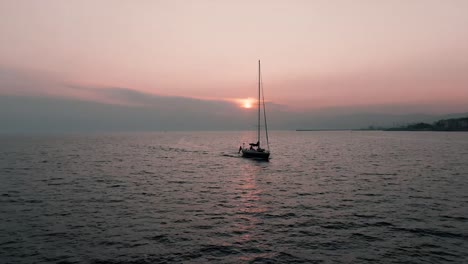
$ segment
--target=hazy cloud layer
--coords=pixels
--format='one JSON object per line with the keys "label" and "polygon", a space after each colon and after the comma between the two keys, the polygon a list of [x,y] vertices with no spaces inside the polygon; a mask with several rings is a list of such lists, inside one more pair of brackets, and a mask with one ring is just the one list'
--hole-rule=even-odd
{"label": "hazy cloud layer", "polygon": [[208,114],[210,110],[190,100],[177,99],[185,105],[182,110],[172,111],[159,106],[149,107],[141,107],[107,104],[60,98],[3,96],[0,100],[0,111],[1,131],[7,132],[62,131],[133,131],[156,130],[188,130],[239,129],[242,125],[242,116],[226,115],[226,112],[214,112]]}
{"label": "hazy cloud layer", "polygon": [[[2,69],[0,75],[7,77],[0,79],[0,132],[34,132],[38,131],[49,132],[108,131],[192,130],[237,130],[254,129],[256,122],[256,109],[243,109],[234,101],[194,99],[196,98],[169,96],[160,96],[123,87],[96,87],[71,84],[63,84],[51,78],[37,78],[35,74],[29,74],[19,71]],[[395,124],[419,121],[432,121],[441,117],[437,115],[414,114],[427,112],[427,106],[408,104],[372,105],[325,108],[299,111],[271,102],[266,102],[269,125],[270,129],[295,129],[299,128],[328,129],[362,128],[370,125],[379,126],[390,126]],[[53,87],[54,93],[41,93],[44,87]],[[450,112],[442,106],[440,112]]]}
{"label": "hazy cloud layer", "polygon": [[[131,106],[119,104],[110,104],[55,97],[0,96],[0,132],[6,133],[29,132],[71,132],[94,131],[159,131],[182,130],[254,130],[256,123],[256,111],[240,109],[227,102],[217,102],[184,98],[169,98],[150,96],[155,100],[143,100],[150,106]],[[311,112],[288,112],[273,108],[268,110],[269,128],[274,129],[294,129],[301,128],[324,129],[338,129],[361,128],[371,125],[378,126],[389,126],[403,123],[419,121],[433,121],[444,116],[424,115],[419,114],[407,115],[375,114],[358,113],[338,114]]]}

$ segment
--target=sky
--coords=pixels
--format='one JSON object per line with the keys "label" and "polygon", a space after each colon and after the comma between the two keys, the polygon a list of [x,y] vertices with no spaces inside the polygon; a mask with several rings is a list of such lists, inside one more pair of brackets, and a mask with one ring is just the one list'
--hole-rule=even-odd
{"label": "sky", "polygon": [[[184,123],[187,112],[197,112],[214,122],[220,114],[243,122],[255,109],[245,109],[247,98],[256,98],[257,60],[261,59],[263,81],[267,105],[279,127],[286,127],[291,118],[349,113],[376,113],[389,115],[430,114],[443,114],[468,111],[468,0],[415,0],[253,1],[105,1],[51,1],[0,0],[0,100],[17,103],[3,104],[2,116],[18,125],[42,111],[44,117],[52,117],[42,106],[57,104],[55,111],[70,112],[70,120],[83,114],[72,107],[70,102],[118,108],[127,114],[136,108],[143,113],[168,112],[166,120],[176,119]],[[36,107],[29,112],[23,109],[24,100]],[[97,107],[89,116],[99,116],[104,109]],[[230,127],[221,119],[212,126]],[[129,120],[121,118],[118,122],[127,122],[126,127],[131,127]]]}

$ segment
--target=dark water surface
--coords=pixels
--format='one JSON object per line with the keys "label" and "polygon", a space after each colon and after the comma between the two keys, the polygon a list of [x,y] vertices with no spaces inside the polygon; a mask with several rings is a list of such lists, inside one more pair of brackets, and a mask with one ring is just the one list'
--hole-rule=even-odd
{"label": "dark water surface", "polygon": [[0,136],[0,263],[127,263],[167,263],[174,262],[195,263],[424,263],[468,263],[468,133],[398,132],[349,132],[272,132],[272,158],[270,162],[261,162],[240,158],[236,154],[239,145],[251,133],[241,132],[196,132],[45,136]]}

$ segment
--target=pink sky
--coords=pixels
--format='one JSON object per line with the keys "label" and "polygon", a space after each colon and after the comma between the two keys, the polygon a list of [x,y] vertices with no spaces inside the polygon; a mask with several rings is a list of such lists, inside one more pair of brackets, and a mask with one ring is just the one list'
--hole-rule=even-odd
{"label": "pink sky", "polygon": [[[152,94],[228,100],[255,96],[257,69],[257,59],[261,59],[267,99],[272,102],[292,108],[307,109],[330,107],[390,104],[427,104],[429,112],[434,105],[468,105],[468,1],[463,0],[313,1],[56,1],[0,1],[0,67],[8,72],[22,72],[41,80],[47,79],[59,84],[101,87],[125,87]],[[67,96],[79,96],[71,90],[52,85],[40,85],[21,91],[3,76],[0,82],[0,93],[36,94],[61,94]]]}

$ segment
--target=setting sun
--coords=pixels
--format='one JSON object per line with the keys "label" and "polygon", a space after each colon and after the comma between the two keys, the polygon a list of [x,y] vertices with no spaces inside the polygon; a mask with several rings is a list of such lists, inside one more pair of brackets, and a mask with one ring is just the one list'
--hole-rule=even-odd
{"label": "setting sun", "polygon": [[246,98],[248,99],[243,99],[242,102],[242,107],[245,108],[249,109],[252,108],[253,104],[253,99],[251,98]]}

